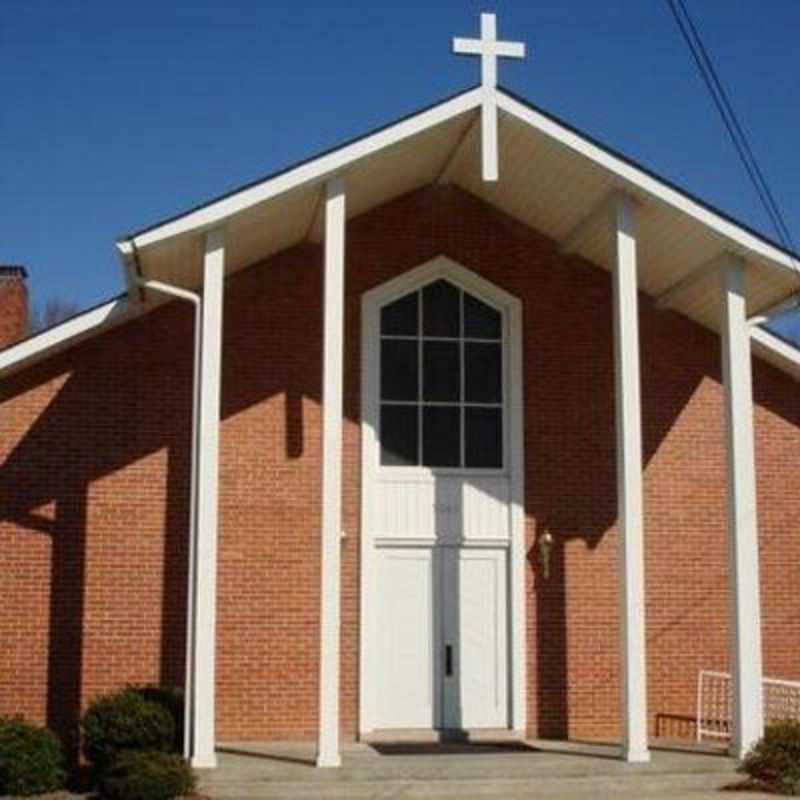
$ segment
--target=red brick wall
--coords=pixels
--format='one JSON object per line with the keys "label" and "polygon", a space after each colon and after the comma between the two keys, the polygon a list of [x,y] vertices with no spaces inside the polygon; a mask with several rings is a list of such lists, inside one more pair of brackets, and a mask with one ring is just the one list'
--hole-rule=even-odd
{"label": "red brick wall", "polygon": [[26,284],[26,273],[24,268],[16,266],[0,266],[0,349],[13,343],[23,337],[26,333],[28,318],[28,296]]}
{"label": "red brick wall", "polygon": [[[67,731],[81,706],[96,693],[136,681],[179,682],[183,671],[191,337],[190,308],[174,303],[0,382],[0,587],[0,713],[19,712]],[[347,250],[344,483],[342,728],[345,737],[356,735],[358,690],[359,406],[360,294],[442,252],[520,297],[524,305],[526,505],[528,544],[528,699],[530,732],[551,736],[612,736],[618,732],[618,616],[610,283],[608,274],[575,258],[564,261],[551,242],[455,189],[445,187],[404,197],[349,223]],[[321,250],[305,244],[237,275],[227,286],[224,348],[218,651],[218,734],[220,739],[298,738],[315,734],[317,690],[320,480]],[[724,438],[718,338],[672,312],[660,312],[641,297],[645,465],[649,700],[654,734],[690,734],[697,669],[727,667],[727,594]],[[765,364],[755,363],[755,386],[766,672],[800,679],[800,595],[792,588],[800,584],[800,469],[800,395],[797,384]],[[556,539],[550,580],[539,575],[532,543],[546,529]]]}

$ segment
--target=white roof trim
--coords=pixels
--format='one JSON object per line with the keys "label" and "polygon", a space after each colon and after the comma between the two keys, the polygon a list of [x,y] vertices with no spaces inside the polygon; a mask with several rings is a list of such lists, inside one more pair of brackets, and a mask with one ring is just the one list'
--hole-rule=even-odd
{"label": "white roof trim", "polygon": [[122,254],[129,254],[132,249],[131,242],[140,249],[179,235],[204,230],[221,224],[239,212],[306,183],[322,180],[343,169],[353,162],[437,125],[479,106],[483,98],[482,88],[476,88],[365,137],[273,177],[143,232],[117,244]]}
{"label": "white roof trim", "polygon": [[[141,249],[183,234],[198,232],[223,224],[238,213],[305,184],[325,179],[356,161],[482,105],[484,94],[479,86],[360,139],[182,215],[118,241],[117,247],[123,257],[131,258],[133,247]],[[499,108],[612,173],[628,188],[642,191],[703,224],[742,255],[763,258],[797,275],[798,264],[790,254],[663,180],[553,118],[498,89],[493,91]]]}
{"label": "white roof trim", "polygon": [[758,344],[775,354],[780,361],[784,362],[792,373],[800,375],[800,349],[790,344],[761,327],[755,326],[751,328],[751,339]]}
{"label": "white roof trim", "polygon": [[643,191],[697,220],[734,245],[768,259],[797,274],[797,267],[793,259],[788,254],[733,222],[718,214],[643,170],[628,162],[543,114],[498,90],[497,95],[498,107],[611,172],[627,184]]}
{"label": "white roof trim", "polygon": [[77,338],[95,329],[108,326],[126,316],[132,308],[127,297],[116,298],[75,316],[42,332],[0,351],[0,375],[38,356],[47,355],[60,345]]}

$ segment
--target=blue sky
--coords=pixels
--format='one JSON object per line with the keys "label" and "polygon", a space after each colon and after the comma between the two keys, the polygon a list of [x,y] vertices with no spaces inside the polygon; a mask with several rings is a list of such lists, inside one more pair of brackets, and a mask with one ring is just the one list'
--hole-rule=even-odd
{"label": "blue sky", "polygon": [[[0,6],[0,177],[3,201],[0,216],[0,263],[27,264],[36,300],[59,296],[85,307],[121,290],[122,282],[112,243],[115,238],[477,82],[477,62],[449,53],[452,35],[477,35],[479,11],[497,11],[500,37],[527,41],[529,58],[501,64],[500,82],[766,233],[773,234],[663,0],[518,0],[491,4],[469,0],[375,2],[194,0],[190,2],[6,0]],[[687,0],[743,121],[796,241],[800,240],[800,76],[794,55],[800,24],[800,4],[794,0]]]}

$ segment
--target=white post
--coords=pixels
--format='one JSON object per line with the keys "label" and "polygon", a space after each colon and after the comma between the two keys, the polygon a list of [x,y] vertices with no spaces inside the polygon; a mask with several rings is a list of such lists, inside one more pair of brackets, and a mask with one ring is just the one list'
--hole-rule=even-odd
{"label": "white post", "polygon": [[619,556],[621,576],[621,631],[623,746],[623,758],[629,762],[648,762],[645,633],[642,455],[637,280],[637,265],[634,200],[620,193],[615,201],[615,226],[616,260],[613,272],[614,306],[614,338],[616,373],[616,436]]}
{"label": "white post", "polygon": [[744,285],[744,264],[740,258],[728,255],[721,268],[723,315],[721,330],[726,409],[728,469],[728,515],[731,665],[733,678],[732,730],[731,755],[740,759],[763,734],[762,681],[758,534],[757,525],[750,338],[747,321]]}
{"label": "white post", "polygon": [[339,746],[340,580],[342,422],[343,406],[343,328],[344,314],[345,196],[344,184],[342,178],[332,178],[326,186],[325,215],[323,385],[322,519],[321,588],[319,704],[319,735],[317,767],[338,767],[341,763]]}
{"label": "white post", "polygon": [[196,516],[195,579],[196,593],[194,605],[193,696],[190,700],[192,719],[192,766],[205,768],[216,767],[215,740],[215,657],[218,502],[218,468],[224,268],[224,239],[222,230],[214,229],[206,235],[203,271],[203,283],[198,441],[197,451],[198,485]]}

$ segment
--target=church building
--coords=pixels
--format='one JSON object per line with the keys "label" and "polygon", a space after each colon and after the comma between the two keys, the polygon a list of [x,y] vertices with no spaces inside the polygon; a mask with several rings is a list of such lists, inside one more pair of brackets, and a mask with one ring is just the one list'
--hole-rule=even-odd
{"label": "church building", "polygon": [[800,289],[799,257],[497,83],[497,59],[524,56],[524,45],[498,40],[494,15],[483,14],[480,39],[455,39],[454,50],[481,60],[481,83],[382,128],[116,241],[126,287],[120,296],[24,339],[25,270],[0,267],[0,714],[18,714],[74,737],[81,712],[95,696],[132,684],[157,683],[186,689],[186,750],[196,767],[214,767],[216,745],[230,741],[317,740],[319,766],[338,766],[341,741],[455,735],[615,740],[626,761],[645,762],[655,739],[694,738],[707,719],[697,694],[703,673],[722,676],[727,710],[716,734],[738,757],[760,737],[767,714],[767,680],[800,681],[800,352],[763,327]]}

